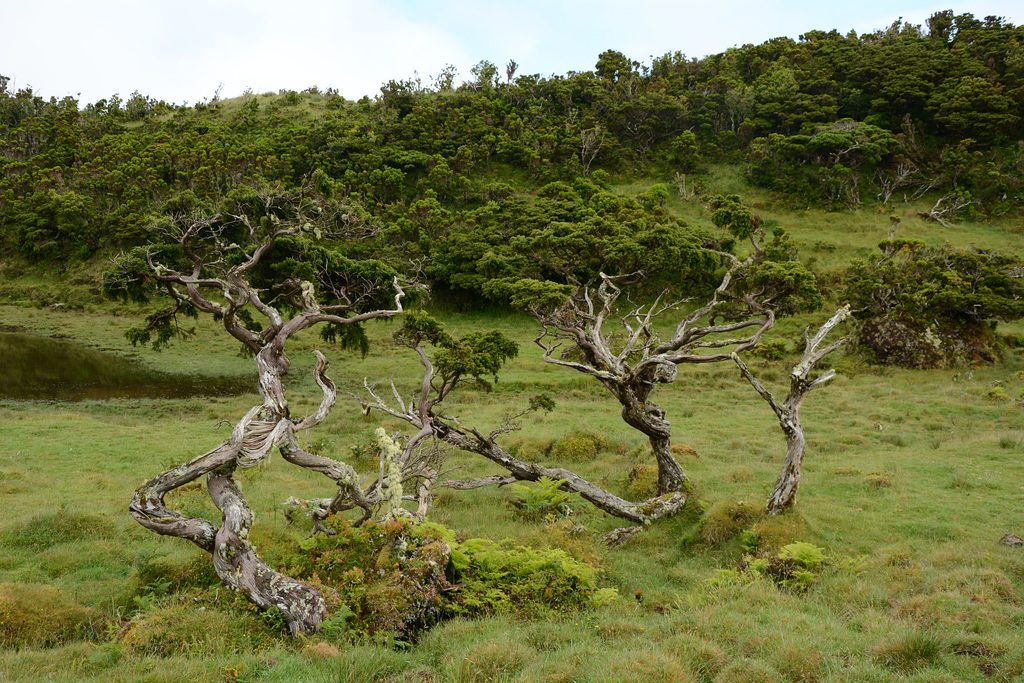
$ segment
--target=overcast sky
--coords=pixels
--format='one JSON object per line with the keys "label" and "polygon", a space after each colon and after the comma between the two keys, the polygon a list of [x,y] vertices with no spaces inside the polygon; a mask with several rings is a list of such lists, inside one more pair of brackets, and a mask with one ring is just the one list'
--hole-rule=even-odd
{"label": "overcast sky", "polygon": [[748,0],[675,0],[531,0],[491,2],[484,0],[177,0],[26,0],[4,4],[4,32],[0,42],[0,74],[10,77],[15,88],[31,86],[42,97],[76,95],[83,104],[119,93],[124,99],[134,91],[177,104],[211,99],[222,83],[222,97],[239,96],[247,87],[258,93],[282,89],[335,88],[348,99],[377,94],[383,82],[419,76],[426,86],[449,63],[467,78],[472,65],[486,59],[503,68],[511,58],[519,64],[518,74],[555,74],[592,69],[600,52],[613,48],[640,62],[677,50],[693,58],[780,36],[797,37],[808,29],[871,32],[900,18],[921,25],[936,11],[1002,16],[1016,25],[1024,21],[1021,0],[964,1],[956,4],[915,0],[862,0],[858,2]]}

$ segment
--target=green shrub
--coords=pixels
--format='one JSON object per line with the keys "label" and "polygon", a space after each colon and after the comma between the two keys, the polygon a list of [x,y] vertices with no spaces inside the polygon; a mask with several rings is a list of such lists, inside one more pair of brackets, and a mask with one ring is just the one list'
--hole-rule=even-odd
{"label": "green shrub", "polygon": [[1009,396],[1003,386],[994,386],[987,389],[985,396],[987,400],[994,402],[1004,402],[1009,400]]}
{"label": "green shrub", "polygon": [[471,615],[492,612],[499,609],[509,609],[529,615],[544,615],[552,612],[569,611],[588,607],[594,600],[608,598],[607,594],[597,595],[596,570],[558,549],[537,549],[519,546],[508,540],[498,543],[484,539],[469,539],[453,549],[451,560],[454,577],[465,585],[465,589],[452,594],[450,607],[454,613]]}
{"label": "green shrub", "polygon": [[783,547],[778,554],[779,559],[787,560],[796,566],[809,571],[820,571],[826,562],[825,550],[807,542],[797,542]]}
{"label": "green shrub", "polygon": [[408,639],[439,621],[458,615],[474,616],[507,610],[532,616],[585,608],[612,600],[615,596],[596,587],[597,570],[558,549],[532,549],[505,541],[499,543],[483,539],[458,540],[450,530],[436,523],[413,524],[409,522],[367,523],[355,529],[342,518],[327,520],[337,533],[332,536],[319,535],[305,540],[284,560],[291,575],[328,589],[324,592],[332,596],[329,615],[323,624],[326,637],[387,642],[394,638]]}
{"label": "green shrub", "polygon": [[787,346],[784,340],[775,339],[762,342],[756,346],[751,353],[757,357],[764,359],[766,361],[779,361],[784,357],[787,351]]}
{"label": "green shrub", "polygon": [[732,585],[740,585],[760,580],[768,580],[783,588],[802,593],[811,587],[828,564],[824,550],[808,543],[799,542],[784,546],[776,555],[765,552],[744,555],[735,569],[719,569],[714,577],[705,580],[704,585],[709,588],[720,588]]}
{"label": "green shrub", "polygon": [[439,528],[412,525],[408,522],[396,521],[381,523],[370,521],[358,528],[352,526],[343,518],[332,518],[328,524],[335,532],[334,536],[319,535],[303,540],[284,560],[289,575],[326,587],[332,603],[327,625],[328,631],[336,637],[344,635],[354,638],[406,638],[433,624],[446,614],[446,599],[441,592],[451,587],[445,576],[450,550]]}

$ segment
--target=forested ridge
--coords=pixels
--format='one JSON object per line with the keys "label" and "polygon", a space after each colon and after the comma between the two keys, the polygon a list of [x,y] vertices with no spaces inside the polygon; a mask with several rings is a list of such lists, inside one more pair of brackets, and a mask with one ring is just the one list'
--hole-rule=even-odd
{"label": "forested ridge", "polygon": [[[642,63],[611,49],[599,55],[592,71],[549,76],[519,74],[514,60],[503,68],[481,60],[463,84],[452,67],[429,79],[391,80],[376,97],[353,101],[313,88],[173,105],[136,93],[81,106],[73,97],[42,99],[30,89],[8,90],[9,79],[0,77],[0,236],[4,250],[38,269],[164,240],[172,217],[255,196],[260,188],[312,189],[342,222],[370,227],[344,248],[353,258],[380,257],[430,283],[436,294],[470,306],[487,299],[507,303],[511,278],[585,282],[603,269],[622,274],[643,268],[654,285],[672,284],[697,272],[656,275],[665,265],[688,262],[683,252],[700,244],[730,250],[733,242],[687,227],[663,208],[670,191],[690,201],[709,202],[705,173],[712,164],[738,166],[747,183],[770,191],[779,206],[851,210],[925,198],[935,207],[926,215],[943,223],[1019,215],[1024,184],[1024,29],[1002,18],[936,12],[923,27],[900,22],[868,34],[809,31],[796,40],[783,37],[695,60],[675,51]],[[900,245],[855,275],[853,290],[870,299],[886,276],[900,270],[899,257],[916,249],[918,264],[924,244]],[[609,191],[615,182],[635,177],[661,179],[644,194],[627,196]]]}
{"label": "forested ridge", "polygon": [[0,81],[0,214],[7,246],[38,259],[83,255],[105,246],[132,244],[146,238],[153,219],[188,192],[205,202],[247,181],[276,181],[293,186],[321,169],[338,187],[395,230],[394,238],[431,252],[443,243],[453,224],[466,221],[479,206],[556,181],[587,177],[600,170],[615,174],[646,172],[671,178],[678,172],[700,188],[699,172],[707,160],[744,164],[749,181],[776,190],[793,201],[849,206],[928,189],[971,193],[971,209],[990,216],[1018,209],[1024,164],[1021,146],[1024,100],[1024,29],[991,16],[983,19],[946,12],[934,14],[925,28],[898,23],[870,34],[809,31],[797,40],[779,38],[697,60],[672,52],[642,64],[612,49],[599,56],[593,71],[546,77],[518,74],[514,62],[503,69],[483,60],[474,68],[469,81],[455,88],[453,69],[423,83],[418,80],[388,81],[377,97],[353,102],[315,88],[272,96],[247,93],[240,99],[175,106],[135,92],[125,100],[116,95],[81,108],[74,98],[44,100],[28,88],[10,92],[7,78]]}

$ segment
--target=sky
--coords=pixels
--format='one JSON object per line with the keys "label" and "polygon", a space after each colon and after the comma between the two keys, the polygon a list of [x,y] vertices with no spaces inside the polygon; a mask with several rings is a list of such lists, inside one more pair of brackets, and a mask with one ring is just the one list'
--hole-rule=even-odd
{"label": "sky", "polygon": [[124,100],[134,92],[178,105],[240,95],[249,88],[257,94],[285,89],[334,88],[348,100],[376,94],[384,82],[419,77],[425,86],[449,64],[458,68],[460,82],[481,59],[495,63],[502,75],[510,59],[519,64],[517,74],[553,75],[592,70],[600,53],[611,48],[648,65],[653,57],[676,51],[698,58],[734,47],[817,30],[864,33],[889,26],[898,19],[921,25],[936,11],[1000,16],[1015,24],[1024,23],[1024,8],[1019,0],[932,2],[920,0],[862,0],[858,2],[709,0],[522,0],[518,1],[456,0],[33,0],[7,3],[3,11],[5,28],[0,44],[0,74],[10,78],[9,89],[30,87],[43,98],[73,96],[83,105],[118,93]]}

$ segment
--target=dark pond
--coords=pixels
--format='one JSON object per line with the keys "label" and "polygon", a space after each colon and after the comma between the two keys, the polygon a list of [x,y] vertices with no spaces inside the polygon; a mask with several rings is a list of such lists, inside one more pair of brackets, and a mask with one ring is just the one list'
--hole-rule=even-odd
{"label": "dark pond", "polygon": [[89,399],[130,398],[183,398],[240,394],[255,391],[255,378],[218,377],[210,378],[157,372],[123,358],[86,348],[71,342],[49,339],[22,333],[0,332],[0,398],[73,401]]}

